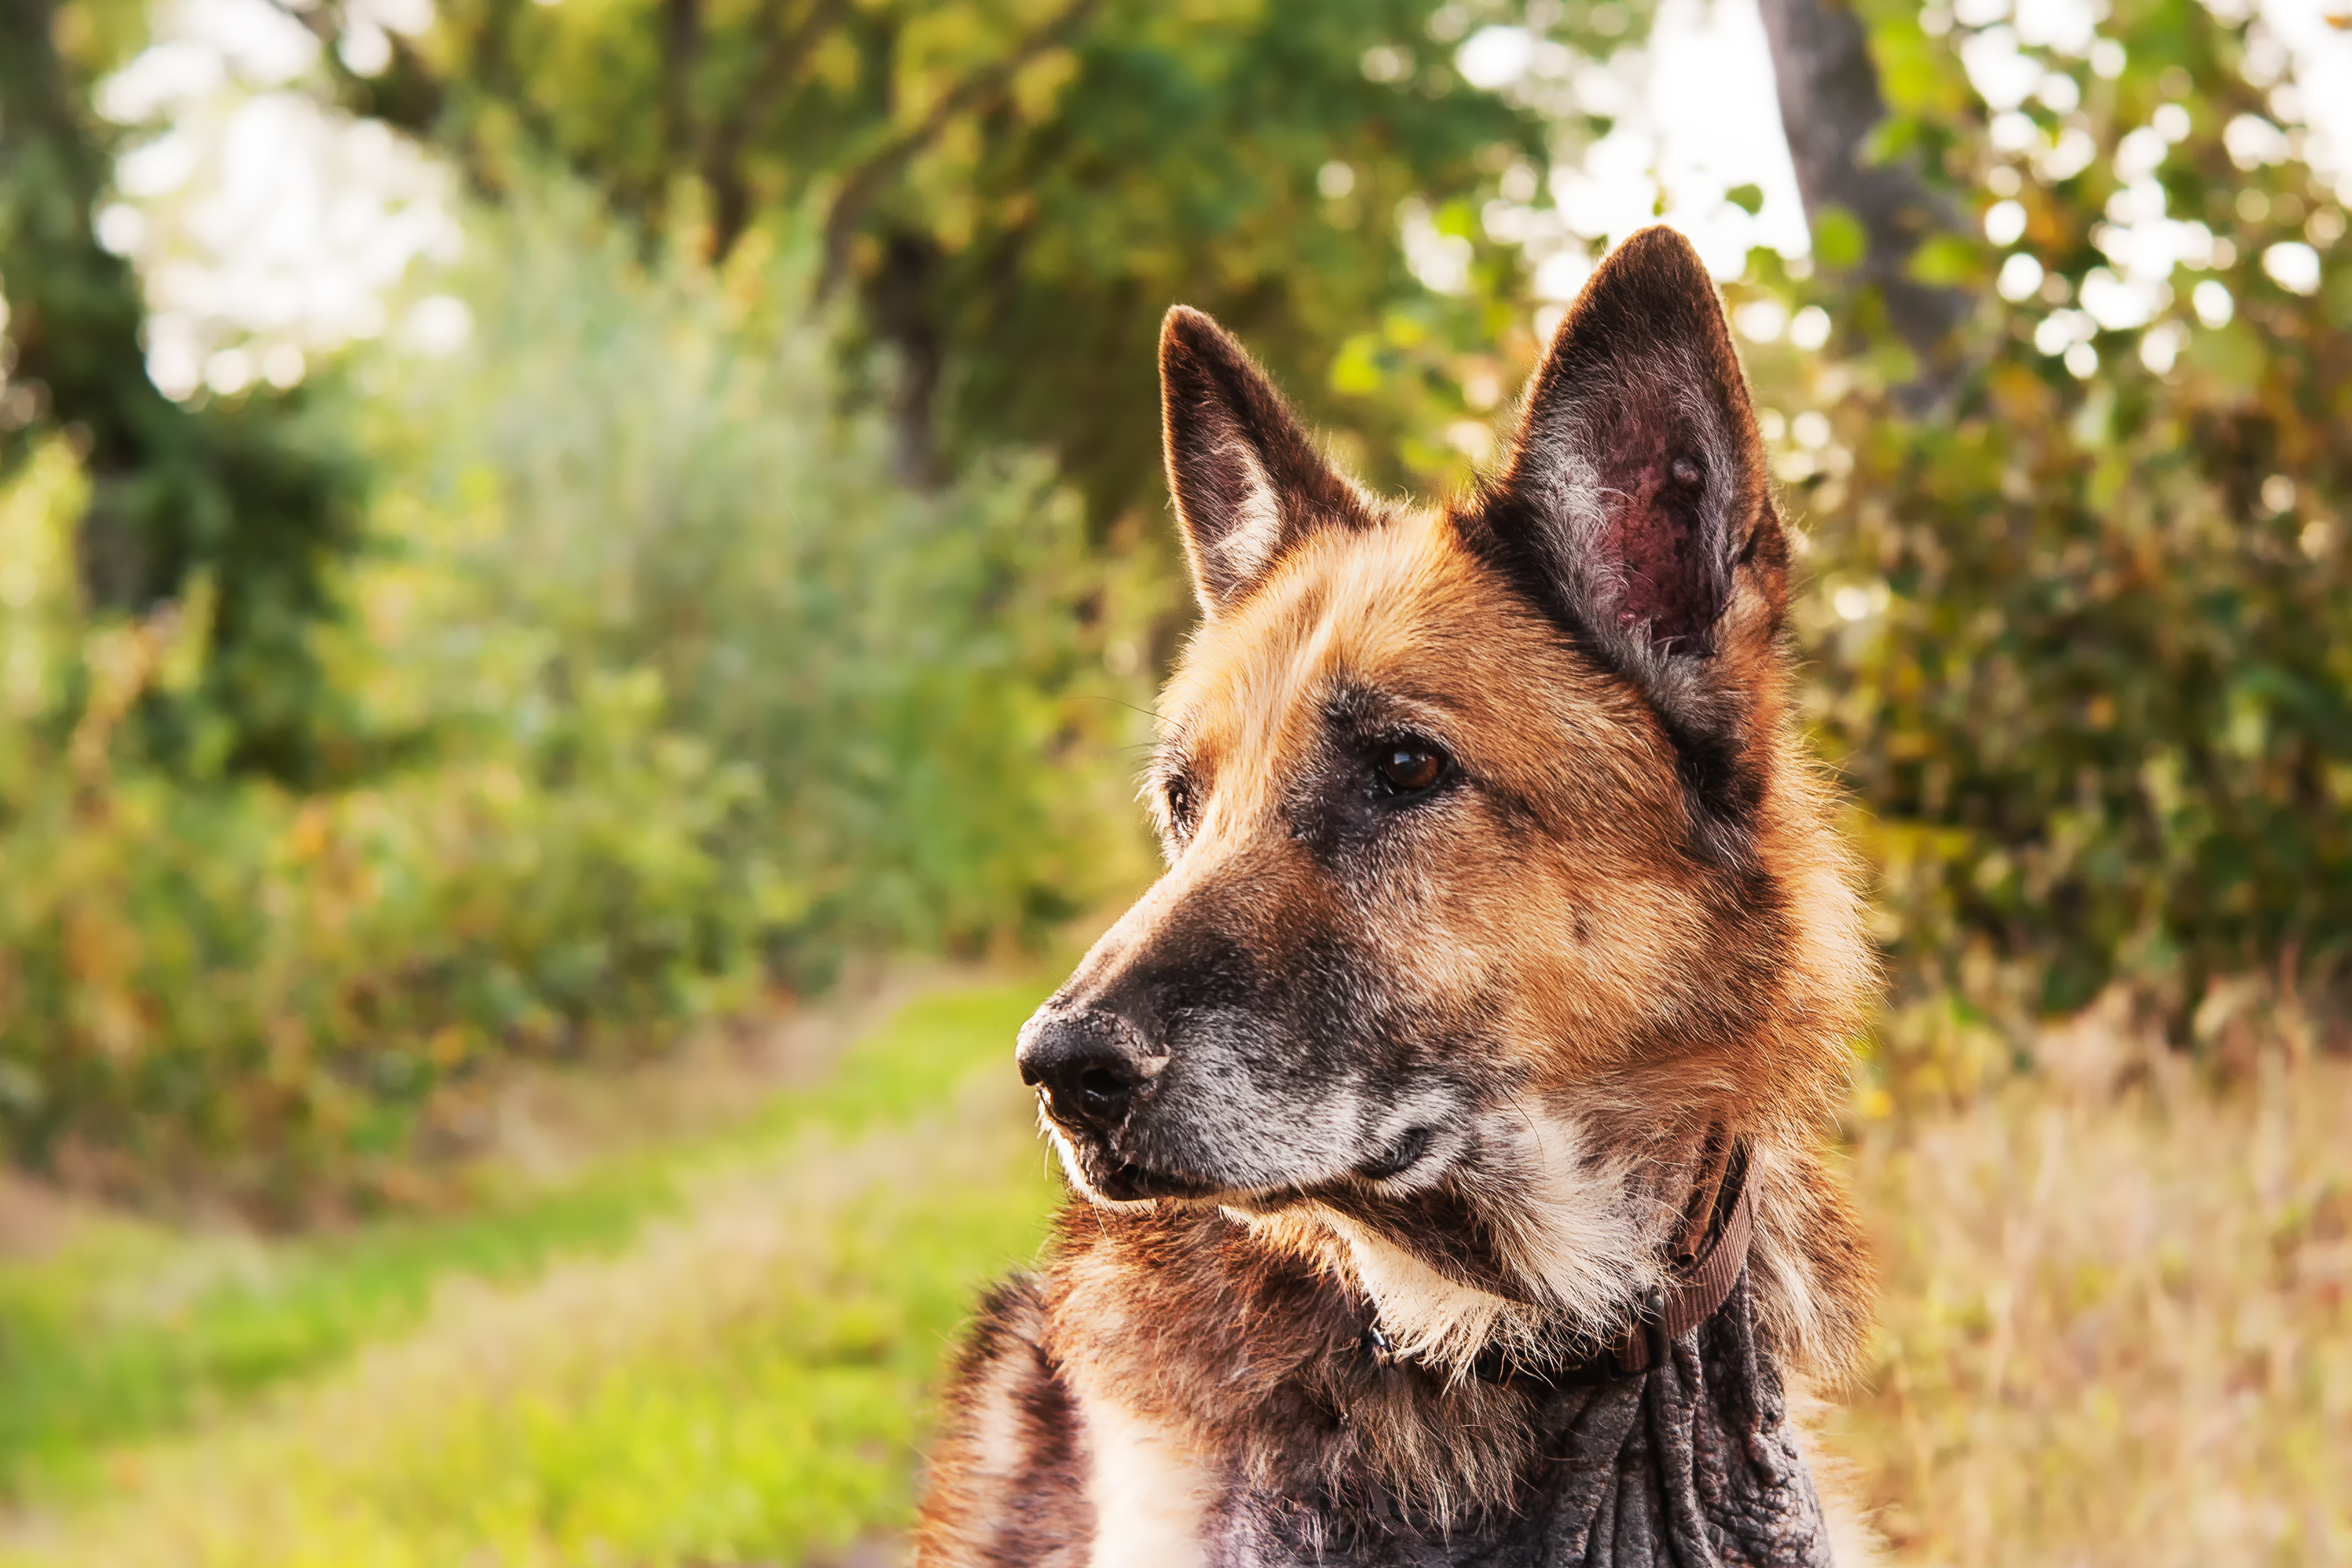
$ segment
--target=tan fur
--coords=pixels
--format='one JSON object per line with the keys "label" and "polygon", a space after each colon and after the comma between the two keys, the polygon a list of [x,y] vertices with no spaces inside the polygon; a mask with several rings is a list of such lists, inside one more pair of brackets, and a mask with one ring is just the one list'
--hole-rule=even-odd
{"label": "tan fur", "polygon": [[[1858,1243],[1808,1150],[1842,1088],[1873,965],[1859,923],[1852,863],[1827,820],[1831,798],[1781,714],[1769,721],[1768,808],[1757,834],[1759,858],[1798,869],[1787,932],[1796,945],[1746,952],[1707,882],[1657,852],[1680,834],[1680,787],[1635,700],[1581,659],[1461,553],[1442,514],[1402,513],[1368,533],[1321,533],[1294,551],[1246,605],[1199,635],[1160,702],[1162,732],[1184,750],[1212,803],[1182,859],[1096,948],[1097,954],[1150,942],[1160,914],[1246,858],[1261,890],[1264,941],[1277,947],[1289,919],[1268,819],[1314,716],[1313,692],[1338,677],[1414,695],[1476,743],[1466,761],[1559,826],[1528,858],[1501,844],[1460,846],[1445,882],[1391,885],[1383,909],[1363,912],[1404,984],[1431,995],[1475,990],[1516,999],[1507,1034],[1525,1048],[1528,1106],[1606,1107],[1594,1135],[1622,1140],[1632,1120],[1671,1133],[1721,1121],[1759,1141],[1758,1225],[1768,1321],[1797,1367],[1834,1371],[1856,1348]],[[1634,1254],[1652,1233],[1633,1226],[1622,1247],[1600,1247],[1568,1201],[1532,1215],[1524,1268],[1554,1281],[1597,1337],[1640,1275]],[[1724,1017],[1725,972],[1743,971],[1769,990],[1767,1009]],[[1447,1343],[1410,1312],[1402,1335],[1442,1351]],[[1544,1139],[1569,1137],[1567,1118],[1533,1110]],[[1570,1223],[1569,1244],[1546,1247],[1542,1230],[1551,1219]],[[1606,1273],[1606,1287],[1580,1288],[1585,1273]]]}
{"label": "tan fur", "polygon": [[1189,1429],[1129,1407],[1115,1388],[1092,1386],[1094,1368],[1076,1363],[1071,1368],[1087,1455],[1087,1497],[1096,1521],[1088,1568],[1204,1568],[1205,1553],[1201,1540],[1202,1520],[1213,1498],[1215,1481]]}

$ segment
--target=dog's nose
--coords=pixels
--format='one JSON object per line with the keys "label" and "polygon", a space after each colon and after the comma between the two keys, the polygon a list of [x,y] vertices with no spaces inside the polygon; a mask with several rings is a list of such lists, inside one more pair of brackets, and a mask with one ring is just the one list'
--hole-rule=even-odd
{"label": "dog's nose", "polygon": [[1107,1134],[1123,1122],[1132,1105],[1165,1066],[1167,1056],[1150,1054],[1136,1029],[1120,1016],[1097,1008],[1073,1012],[1042,1011],[1023,1026],[1015,1056],[1024,1083],[1043,1089],[1055,1120]]}

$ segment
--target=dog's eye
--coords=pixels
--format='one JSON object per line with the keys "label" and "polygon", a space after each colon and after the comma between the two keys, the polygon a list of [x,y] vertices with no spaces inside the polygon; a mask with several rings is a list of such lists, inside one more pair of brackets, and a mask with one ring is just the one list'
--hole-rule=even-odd
{"label": "dog's eye", "polygon": [[1180,779],[1170,782],[1166,791],[1167,813],[1171,828],[1180,836],[1189,834],[1192,828],[1193,802],[1192,788],[1186,781]]}
{"label": "dog's eye", "polygon": [[1416,794],[1433,787],[1444,774],[1446,760],[1443,753],[1429,746],[1410,742],[1402,742],[1385,746],[1378,752],[1375,768],[1378,777],[1391,794]]}

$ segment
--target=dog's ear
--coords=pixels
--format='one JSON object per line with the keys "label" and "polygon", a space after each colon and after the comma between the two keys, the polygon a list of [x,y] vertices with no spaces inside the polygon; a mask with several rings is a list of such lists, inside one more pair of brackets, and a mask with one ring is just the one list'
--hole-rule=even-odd
{"label": "dog's ear", "polygon": [[1601,264],[1558,329],[1527,400],[1511,459],[1466,521],[1502,566],[1600,658],[1643,689],[1683,748],[1686,782],[1709,801],[1731,784],[1757,697],[1779,674],[1777,639],[1786,604],[1787,544],[1769,496],[1767,470],[1745,381],[1714,284],[1687,239],[1662,226],[1633,235]]}
{"label": "dog's ear", "polygon": [[1558,329],[1526,404],[1510,462],[1481,508],[1489,530],[1515,546],[1580,629],[1620,660],[1642,668],[1676,658],[1707,659],[1741,629],[1737,614],[1743,588],[1774,589],[1760,595],[1775,612],[1785,565],[1746,384],[1712,281],[1686,238],[1660,226],[1635,234],[1603,261]]}
{"label": "dog's ear", "polygon": [[1255,590],[1284,551],[1315,529],[1327,526],[1362,527],[1369,520],[1360,494],[1321,458],[1276,388],[1243,349],[1207,315],[1180,305],[1165,316],[1160,351],[1165,461],[1194,584],[1203,612],[1213,618]]}

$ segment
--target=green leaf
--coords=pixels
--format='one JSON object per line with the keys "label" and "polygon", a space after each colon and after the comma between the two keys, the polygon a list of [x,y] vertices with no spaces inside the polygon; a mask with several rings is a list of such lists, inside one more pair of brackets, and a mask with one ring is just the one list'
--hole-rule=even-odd
{"label": "green leaf", "polygon": [[1924,243],[1914,255],[1907,269],[1909,276],[1921,282],[1942,287],[1960,287],[1981,282],[1986,270],[1984,251],[1969,236],[1947,234],[1937,236]]}
{"label": "green leaf", "polygon": [[1833,205],[1824,208],[1811,226],[1814,255],[1822,266],[1844,271],[1858,265],[1868,253],[1868,237],[1858,218],[1843,206]]}
{"label": "green leaf", "polygon": [[1365,332],[1353,335],[1342,346],[1332,365],[1328,382],[1332,391],[1346,395],[1364,396],[1378,394],[1385,379],[1380,361],[1381,343],[1378,333]]}

